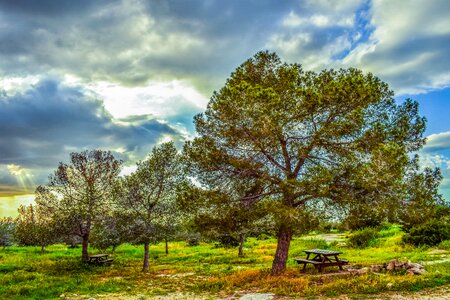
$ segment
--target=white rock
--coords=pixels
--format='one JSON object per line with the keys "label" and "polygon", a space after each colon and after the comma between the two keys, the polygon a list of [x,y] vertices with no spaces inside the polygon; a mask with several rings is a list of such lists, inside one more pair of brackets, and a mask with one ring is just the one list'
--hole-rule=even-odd
{"label": "white rock", "polygon": [[269,300],[274,299],[274,294],[268,293],[264,294],[262,293],[258,294],[254,293],[256,294],[247,294],[240,297],[239,299],[244,300]]}

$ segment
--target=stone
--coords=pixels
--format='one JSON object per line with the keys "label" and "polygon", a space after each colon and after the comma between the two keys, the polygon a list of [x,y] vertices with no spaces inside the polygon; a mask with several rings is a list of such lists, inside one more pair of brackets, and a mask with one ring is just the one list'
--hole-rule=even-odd
{"label": "stone", "polygon": [[407,265],[407,269],[417,268],[418,269],[422,269],[424,268],[421,264],[415,263],[408,263]]}
{"label": "stone", "polygon": [[253,294],[247,294],[240,297],[239,299],[244,300],[273,300],[275,295],[271,293],[255,293]]}
{"label": "stone", "polygon": [[384,270],[385,269],[385,265],[371,265],[370,268],[371,271],[374,272],[380,272]]}
{"label": "stone", "polygon": [[412,268],[407,270],[407,274],[414,275],[420,275],[426,272],[422,267],[422,269],[420,268]]}

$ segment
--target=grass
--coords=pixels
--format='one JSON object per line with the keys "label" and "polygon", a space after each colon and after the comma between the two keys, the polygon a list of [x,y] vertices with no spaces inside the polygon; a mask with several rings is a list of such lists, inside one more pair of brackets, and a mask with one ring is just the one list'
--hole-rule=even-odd
{"label": "grass", "polygon": [[123,245],[119,247],[114,255],[115,261],[111,266],[93,266],[80,263],[81,249],[69,249],[63,245],[51,245],[43,254],[38,247],[10,247],[0,251],[0,299],[57,299],[63,294],[76,299],[73,295],[94,296],[101,294],[120,295],[128,295],[142,298],[160,295],[180,293],[191,293],[213,297],[229,296],[237,292],[271,292],[277,295],[302,296],[315,296],[320,295],[332,297],[342,294],[352,295],[382,293],[388,291],[414,291],[450,283],[450,262],[426,265],[427,274],[417,276],[399,274],[380,274],[370,273],[358,276],[336,272],[331,269],[323,276],[310,269],[305,275],[291,258],[304,256],[303,250],[310,248],[320,248],[341,250],[352,265],[363,267],[387,262],[393,259],[408,260],[415,262],[423,262],[450,257],[449,253],[441,248],[447,248],[447,243],[440,247],[439,255],[434,254],[435,249],[417,248],[401,244],[401,230],[394,226],[381,231],[377,246],[364,249],[350,249],[339,244],[326,242],[319,234],[294,239],[291,245],[287,272],[282,276],[276,277],[270,276],[270,268],[276,248],[276,239],[259,240],[251,238],[245,244],[244,257],[237,257],[237,249],[218,248],[211,244],[202,243],[198,246],[188,247],[185,242],[171,242],[169,255],[164,254],[164,244],[152,245],[151,249],[149,273],[141,273],[143,250],[143,246]]}

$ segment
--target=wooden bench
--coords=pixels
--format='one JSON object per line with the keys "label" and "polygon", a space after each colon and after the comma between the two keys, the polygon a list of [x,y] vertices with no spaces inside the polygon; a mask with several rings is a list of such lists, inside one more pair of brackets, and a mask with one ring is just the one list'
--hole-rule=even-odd
{"label": "wooden bench", "polygon": [[97,261],[97,265],[98,264],[102,265],[101,264],[111,263],[115,260],[111,258],[109,259],[101,260]]}
{"label": "wooden bench", "polygon": [[91,264],[102,265],[108,263],[110,263],[115,260],[111,258],[108,259],[108,254],[97,254],[89,256],[89,261],[87,261]]}
{"label": "wooden bench", "polygon": [[[306,268],[307,264],[312,264],[320,273],[322,270],[322,268],[332,266],[338,266],[340,270],[343,270],[342,266],[349,264],[348,260],[344,259],[339,259],[338,255],[342,253],[338,251],[325,250],[319,249],[313,249],[311,250],[304,250],[307,254],[306,259],[298,258],[293,259],[299,264],[303,264],[303,272]],[[310,259],[311,254],[316,255]]]}
{"label": "wooden bench", "polygon": [[294,259],[297,263],[301,264],[302,263],[306,264],[309,263],[315,265],[321,264],[323,262],[319,261],[304,259],[296,258]]}

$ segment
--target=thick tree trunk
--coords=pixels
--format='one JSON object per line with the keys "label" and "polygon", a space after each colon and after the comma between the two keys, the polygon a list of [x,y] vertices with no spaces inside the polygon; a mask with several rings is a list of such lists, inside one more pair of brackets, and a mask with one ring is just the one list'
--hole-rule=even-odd
{"label": "thick tree trunk", "polygon": [[280,275],[285,271],[286,267],[286,263],[288,258],[288,254],[290,243],[292,236],[292,229],[287,227],[281,227],[277,235],[278,241],[277,247],[274,259],[272,266],[271,275]]}
{"label": "thick tree trunk", "polygon": [[245,240],[245,235],[241,233],[239,236],[240,240],[240,242],[238,256],[241,257],[243,256],[243,247]]}
{"label": "thick tree trunk", "polygon": [[89,261],[88,247],[89,239],[89,231],[82,236],[82,261],[86,261],[85,262]]}
{"label": "thick tree trunk", "polygon": [[144,260],[143,267],[142,271],[144,272],[148,271],[149,265],[149,242],[145,242],[144,245]]}
{"label": "thick tree trunk", "polygon": [[165,252],[167,256],[169,253],[169,249],[168,242],[167,238],[165,238]]}

